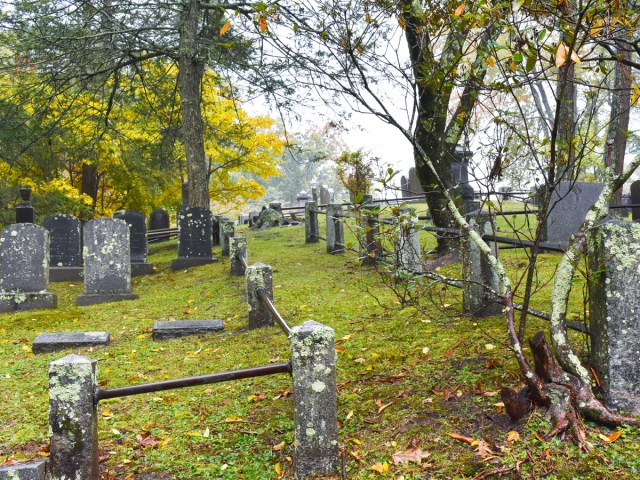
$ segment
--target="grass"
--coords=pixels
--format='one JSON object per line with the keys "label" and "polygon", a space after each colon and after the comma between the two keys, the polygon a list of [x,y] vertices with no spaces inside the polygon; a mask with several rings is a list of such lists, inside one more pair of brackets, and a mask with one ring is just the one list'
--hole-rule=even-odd
{"label": "grass", "polygon": [[[289,227],[258,232],[238,231],[249,238],[249,263],[259,261],[273,266],[275,306],[292,326],[312,319],[334,327],[337,337],[340,439],[347,479],[473,478],[493,471],[504,472],[505,478],[637,478],[640,466],[638,429],[627,427],[616,441],[608,442],[610,431],[587,423],[588,440],[595,446],[591,453],[582,453],[570,442],[540,440],[549,426],[541,411],[522,423],[512,424],[499,405],[499,388],[520,386],[521,378],[507,345],[503,318],[472,319],[460,314],[458,290],[446,293],[454,300],[436,308],[425,301],[426,311],[400,307],[372,269],[360,267],[353,254],[327,255],[324,243],[305,245],[303,227]],[[269,364],[288,360],[288,341],[278,328],[246,331],[245,279],[230,276],[228,259],[186,271],[170,272],[169,263],[176,255],[175,242],[152,246],[150,261],[156,264],[158,273],[132,280],[138,300],[76,308],[75,296],[83,290],[80,284],[51,284],[50,289],[60,297],[58,310],[3,314],[0,318],[0,460],[33,458],[47,453],[47,364],[71,351],[33,356],[30,345],[38,333],[48,331],[109,331],[113,339],[111,346],[76,352],[98,360],[100,385],[109,388]],[[99,441],[103,478],[216,479],[290,479],[293,450],[293,413],[290,380],[285,374],[104,401],[99,404]],[[158,342],[151,339],[151,326],[156,319],[224,319],[224,334]],[[418,447],[426,454],[422,462],[395,463],[392,456]],[[522,267],[522,252],[507,250],[502,259],[513,274]],[[541,276],[552,275],[558,255],[545,254]],[[550,285],[546,286],[534,306],[547,310]],[[485,442],[472,445],[451,438],[450,432]],[[529,332],[548,328],[544,322],[530,318]],[[581,301],[576,297],[571,308],[580,312]]]}

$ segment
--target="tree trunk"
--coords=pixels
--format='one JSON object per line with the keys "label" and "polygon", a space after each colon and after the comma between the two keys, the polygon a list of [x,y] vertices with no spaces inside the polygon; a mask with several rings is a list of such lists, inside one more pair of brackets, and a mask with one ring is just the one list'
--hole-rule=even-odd
{"label": "tree trunk", "polygon": [[[613,89],[610,96],[610,119],[606,139],[607,138],[604,162],[606,167],[613,166],[614,173],[619,174],[623,172],[630,116],[631,96],[631,74],[628,67],[621,61],[616,61],[614,69],[614,82]],[[614,194],[612,201],[612,205],[620,205],[622,202],[622,189],[618,189]],[[631,57],[630,52],[623,49],[619,54],[622,60],[630,61]]]}
{"label": "tree trunk", "polygon": [[203,122],[201,108],[201,85],[204,72],[204,60],[199,57],[198,31],[200,14],[200,6],[198,0],[185,0],[180,21],[179,72],[180,106],[182,118],[182,140],[184,144],[189,185],[189,206],[209,208],[210,204],[207,167],[203,135]]}
{"label": "tree trunk", "polygon": [[97,167],[92,164],[83,163],[82,168],[81,193],[89,196],[92,200],[92,208],[95,212],[95,209],[97,204],[98,188],[98,176]]}

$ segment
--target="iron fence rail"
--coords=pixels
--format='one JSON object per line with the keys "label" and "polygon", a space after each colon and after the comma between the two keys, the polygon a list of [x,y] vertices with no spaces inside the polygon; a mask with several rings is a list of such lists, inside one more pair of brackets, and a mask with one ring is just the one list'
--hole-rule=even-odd
{"label": "iron fence rail", "polygon": [[271,301],[265,289],[260,288],[256,290],[256,294],[262,302],[263,306],[268,309],[280,327],[287,336],[289,336],[291,332],[291,328],[289,326],[277,310]]}
{"label": "iron fence rail", "polygon": [[286,362],[270,365],[224,372],[199,376],[149,383],[109,389],[98,389],[96,393],[96,403],[102,400],[155,392],[209,384],[270,375],[281,373],[291,373],[291,362]]}

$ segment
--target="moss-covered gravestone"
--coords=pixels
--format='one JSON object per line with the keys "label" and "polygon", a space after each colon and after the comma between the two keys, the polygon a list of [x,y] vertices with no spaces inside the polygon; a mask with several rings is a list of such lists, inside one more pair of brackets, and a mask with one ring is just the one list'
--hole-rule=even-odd
{"label": "moss-covered gravestone", "polygon": [[47,291],[49,268],[49,232],[42,227],[29,223],[20,223],[5,227],[0,233],[0,312],[46,308],[55,308],[57,304],[57,296]]}

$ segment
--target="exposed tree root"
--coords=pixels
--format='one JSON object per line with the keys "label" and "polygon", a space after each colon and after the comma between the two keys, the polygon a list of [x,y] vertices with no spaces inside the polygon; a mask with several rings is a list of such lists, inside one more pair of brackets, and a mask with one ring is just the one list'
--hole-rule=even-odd
{"label": "exposed tree root", "polygon": [[636,425],[640,423],[638,419],[619,415],[611,411],[600,402],[594,395],[590,385],[586,385],[575,376],[562,370],[558,365],[547,343],[545,335],[539,331],[529,342],[535,363],[535,374],[542,382],[542,391],[537,392],[531,386],[535,382],[528,382],[528,386],[517,392],[507,388],[502,389],[501,394],[505,409],[513,421],[519,420],[529,413],[534,405],[543,406],[549,408],[547,412],[553,422],[553,426],[545,437],[559,436],[563,439],[568,432],[582,449],[587,451],[591,448],[585,437],[584,430],[581,423],[581,417],[585,417],[598,423],[609,426],[618,426],[622,424]]}

